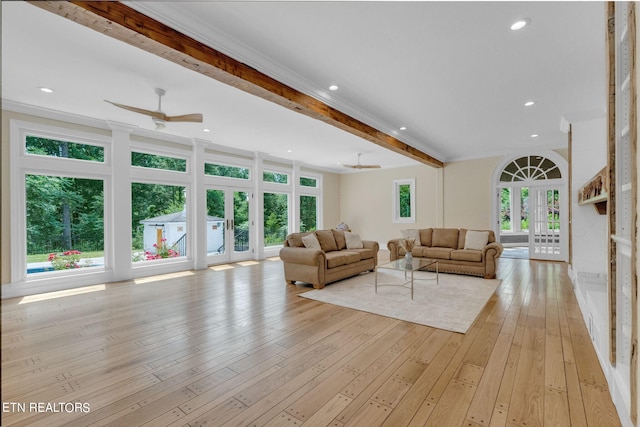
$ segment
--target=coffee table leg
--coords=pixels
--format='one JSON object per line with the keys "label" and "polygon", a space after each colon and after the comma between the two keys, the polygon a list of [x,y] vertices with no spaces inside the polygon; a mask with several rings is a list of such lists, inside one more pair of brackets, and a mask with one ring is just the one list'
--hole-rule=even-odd
{"label": "coffee table leg", "polygon": [[415,271],[411,270],[411,297],[412,301],[414,297],[414,272]]}
{"label": "coffee table leg", "polygon": [[378,271],[376,267],[375,272],[375,286],[374,284],[375,290],[376,295],[377,293],[377,289],[378,275]]}

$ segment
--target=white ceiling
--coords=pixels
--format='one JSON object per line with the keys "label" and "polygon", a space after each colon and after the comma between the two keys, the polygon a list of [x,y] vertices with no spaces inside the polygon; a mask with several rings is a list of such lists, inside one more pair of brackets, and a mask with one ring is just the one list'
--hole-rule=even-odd
{"label": "white ceiling", "polygon": [[[172,2],[132,2],[126,4],[257,69],[443,161],[500,155],[530,149],[566,147],[567,136],[560,130],[561,118],[576,121],[605,114],[605,33],[604,2],[198,2],[176,1]],[[345,172],[337,163],[355,163],[359,151],[363,162],[395,167],[417,163],[345,132],[223,84],[23,2],[2,2],[2,97],[5,108],[25,104],[96,119],[117,121],[153,130],[152,119],[108,105],[103,99],[153,110],[157,107],[156,86],[167,90],[162,109],[168,114],[204,113],[204,124],[171,122],[163,133],[209,140],[215,143]],[[508,27],[519,18],[529,18],[532,24],[515,33]],[[37,91],[39,85],[56,89],[52,95]],[[339,84],[339,91],[329,92],[330,84]],[[525,100],[536,100],[533,107],[524,107]]]}

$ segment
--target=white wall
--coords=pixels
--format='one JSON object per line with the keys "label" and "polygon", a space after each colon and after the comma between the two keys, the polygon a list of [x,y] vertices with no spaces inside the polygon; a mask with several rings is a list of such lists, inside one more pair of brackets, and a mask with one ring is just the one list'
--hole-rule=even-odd
{"label": "white wall", "polygon": [[573,256],[572,269],[579,273],[591,275],[606,274],[607,270],[607,233],[608,221],[607,216],[598,214],[593,205],[578,205],[578,190],[595,176],[601,169],[607,165],[607,150],[606,117],[601,118],[572,124],[572,161],[573,165],[572,176],[572,230]]}
{"label": "white wall", "polygon": [[[425,165],[351,173],[340,175],[340,220],[335,223],[324,223],[325,228],[333,228],[341,221],[347,224],[364,239],[378,241],[382,250],[386,249],[386,245],[389,240],[399,237],[401,229],[437,227],[443,225],[442,214],[442,168],[435,168]],[[393,185],[395,180],[415,178],[416,210],[416,223],[393,223],[392,217],[393,211]]]}
{"label": "white wall", "polygon": [[608,296],[607,298],[608,222],[607,215],[599,215],[593,205],[578,205],[578,193],[580,188],[594,177],[607,163],[607,118],[604,117],[587,121],[572,123],[572,192],[571,196],[572,210],[572,260],[570,260],[569,272],[583,317],[604,371],[608,373],[609,333]]}

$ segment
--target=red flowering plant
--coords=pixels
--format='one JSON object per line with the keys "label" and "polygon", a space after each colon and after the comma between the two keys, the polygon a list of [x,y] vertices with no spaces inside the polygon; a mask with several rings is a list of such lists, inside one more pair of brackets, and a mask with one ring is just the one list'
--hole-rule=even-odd
{"label": "red flowering plant", "polygon": [[155,248],[155,252],[145,251],[145,259],[150,260],[168,258],[178,257],[178,253],[175,249],[175,244],[170,246],[166,243],[168,239],[162,238],[160,245],[154,242],[153,247]]}
{"label": "red flowering plant", "polygon": [[56,270],[60,270],[80,268],[80,256],[81,252],[77,250],[70,250],[60,253],[53,253],[49,254],[48,260],[50,261],[55,271]]}

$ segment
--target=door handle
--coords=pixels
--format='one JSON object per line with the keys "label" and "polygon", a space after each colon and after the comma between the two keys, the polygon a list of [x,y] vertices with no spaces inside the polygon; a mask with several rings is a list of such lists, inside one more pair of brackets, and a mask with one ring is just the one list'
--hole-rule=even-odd
{"label": "door handle", "polygon": [[234,227],[234,219],[231,219],[231,228],[233,231]]}

